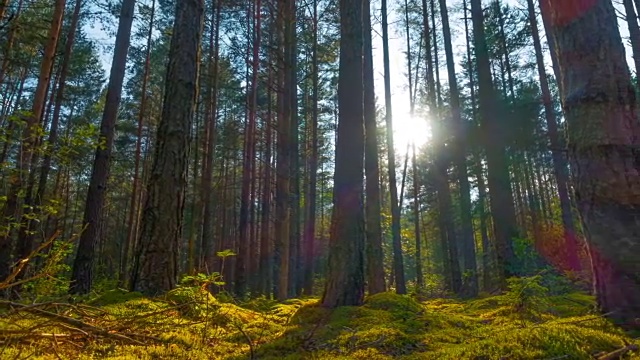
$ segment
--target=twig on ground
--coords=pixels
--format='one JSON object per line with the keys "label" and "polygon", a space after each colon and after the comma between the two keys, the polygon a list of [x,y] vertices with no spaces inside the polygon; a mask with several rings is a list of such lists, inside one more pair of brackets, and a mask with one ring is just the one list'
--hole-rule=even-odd
{"label": "twig on ground", "polygon": [[637,345],[633,344],[629,344],[622,348],[616,350],[612,352],[602,355],[597,358],[597,360],[610,360],[619,359],[620,357],[628,352],[633,351],[638,351],[639,347]]}

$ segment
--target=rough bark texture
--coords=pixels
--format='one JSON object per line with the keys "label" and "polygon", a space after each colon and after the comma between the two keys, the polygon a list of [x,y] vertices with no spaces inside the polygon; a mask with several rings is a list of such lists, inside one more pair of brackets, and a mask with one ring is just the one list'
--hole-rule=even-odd
{"label": "rough bark texture", "polygon": [[116,36],[113,59],[107,91],[104,110],[100,128],[100,136],[105,145],[96,149],[91,178],[87,195],[83,221],[84,231],[80,238],[78,248],[73,267],[69,292],[73,294],[85,294],[90,291],[93,280],[93,266],[95,254],[95,248],[98,240],[109,173],[116,121],[120,102],[128,52],[135,5],[135,0],[124,0],[122,4],[118,29]]}
{"label": "rough bark texture", "polygon": [[175,285],[178,273],[178,247],[181,241],[185,192],[187,183],[186,176],[190,143],[190,134],[197,95],[200,48],[204,15],[204,2],[200,0],[182,0],[177,3],[173,34],[170,47],[162,115],[158,128],[154,159],[147,187],[148,194],[142,219],[142,227],[136,257],[135,273],[132,282],[132,289],[151,296],[171,290]]}
{"label": "rough bark texture", "polygon": [[375,294],[385,291],[385,286],[382,241],[382,234],[380,218],[381,214],[378,153],[379,153],[375,103],[372,45],[372,35],[370,13],[370,1],[365,0],[363,4],[363,18],[364,66],[363,70],[364,104],[365,148],[366,201],[366,244],[367,286],[369,294]]}
{"label": "rough bark texture", "polygon": [[340,0],[340,24],[341,31],[338,94],[339,118],[337,136],[333,199],[334,205],[332,216],[326,287],[321,302],[323,306],[331,308],[343,306],[361,305],[364,299],[364,241],[363,182],[364,136],[363,91],[363,35],[362,16],[363,0]]}
{"label": "rough bark texture", "polygon": [[640,247],[640,211],[640,168],[638,164],[640,139],[640,125],[637,121],[636,101],[612,2],[605,0],[569,0],[561,2],[543,0],[541,4],[543,16],[548,18],[557,47],[567,123],[569,157],[575,184],[577,206],[583,221],[592,259],[596,296],[601,310],[623,325],[636,329],[640,328],[636,319],[640,318],[640,263],[637,258]]}

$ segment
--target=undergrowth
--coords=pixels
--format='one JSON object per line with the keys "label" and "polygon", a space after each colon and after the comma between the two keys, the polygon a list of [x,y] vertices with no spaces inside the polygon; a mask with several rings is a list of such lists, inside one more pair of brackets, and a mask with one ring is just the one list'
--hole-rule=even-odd
{"label": "undergrowth", "polygon": [[[510,291],[501,295],[466,301],[435,299],[419,302],[412,297],[386,293],[369,296],[361,307],[343,307],[333,310],[320,307],[317,299],[294,299],[280,304],[268,299],[255,299],[245,304],[235,304],[212,295],[203,287],[186,284],[160,298],[148,299],[136,293],[114,290],[77,304],[41,304],[40,308],[33,305],[3,304],[0,308],[0,359],[7,359],[70,359],[312,359],[592,359],[597,354],[606,354],[626,346],[632,341],[620,330],[594,312],[594,301],[590,296],[580,293],[550,295],[537,277],[510,280]],[[75,325],[52,319],[50,313],[81,322]],[[626,358],[640,358],[632,352],[625,352]]]}

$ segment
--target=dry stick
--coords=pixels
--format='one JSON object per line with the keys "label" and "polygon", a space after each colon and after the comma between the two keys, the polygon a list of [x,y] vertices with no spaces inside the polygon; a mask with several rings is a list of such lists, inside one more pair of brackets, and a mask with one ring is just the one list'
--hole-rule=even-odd
{"label": "dry stick", "polygon": [[609,353],[601,356],[596,359],[601,360],[609,360],[618,359],[623,355],[630,351],[636,351],[639,349],[638,345],[634,344],[630,344],[626,346]]}
{"label": "dry stick", "polygon": [[24,279],[20,281],[12,283],[12,282],[18,275],[23,269],[29,261],[43,250],[52,244],[55,240],[60,234],[60,230],[58,230],[46,241],[39,246],[33,251],[25,258],[19,261],[10,275],[0,283],[0,290],[4,290],[22,283],[33,280],[38,276],[43,277],[44,274],[37,275],[32,278],[28,279]]}
{"label": "dry stick", "polygon": [[[21,308],[25,311],[48,318],[60,321],[60,322],[86,330],[98,335],[123,341],[128,343],[132,343],[138,345],[144,345],[144,343],[121,334],[111,333],[109,331],[102,328],[91,325],[79,320],[40,309],[31,307],[18,303],[7,301],[0,301],[0,305],[8,306],[17,308]],[[150,337],[134,334],[128,334],[126,335],[148,338]]]}

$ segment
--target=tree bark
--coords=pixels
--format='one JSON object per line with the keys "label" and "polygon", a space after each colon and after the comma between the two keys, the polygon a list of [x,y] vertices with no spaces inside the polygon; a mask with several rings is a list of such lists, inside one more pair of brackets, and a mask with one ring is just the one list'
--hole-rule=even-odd
{"label": "tree bark", "polygon": [[367,288],[370,295],[385,291],[385,284],[382,243],[380,191],[380,185],[379,181],[380,173],[378,158],[379,151],[376,118],[374,82],[374,74],[372,50],[372,36],[370,6],[370,1],[366,0],[363,3],[363,31],[364,53],[363,74],[364,100],[365,154],[366,196],[366,246]]}
{"label": "tree bark", "polygon": [[590,0],[558,2],[543,0],[541,4],[543,17],[548,19],[557,46],[561,80],[565,85],[562,92],[567,122],[569,157],[575,183],[576,203],[584,224],[593,266],[595,292],[600,309],[615,321],[628,328],[638,330],[640,326],[636,319],[640,317],[640,264],[636,256],[640,250],[640,241],[637,235],[640,227],[638,208],[640,204],[640,169],[637,162],[640,131],[640,125],[637,120],[636,99],[625,57],[624,47],[617,25],[615,11],[611,2],[606,0]]}
{"label": "tree bark", "polygon": [[77,251],[73,266],[69,291],[72,294],[85,294],[90,291],[93,281],[93,266],[95,259],[95,249],[98,239],[106,193],[116,123],[121,96],[128,52],[135,5],[136,0],[124,0],[122,4],[118,29],[115,42],[113,59],[100,130],[100,136],[104,145],[97,148],[94,159],[91,178],[87,195],[83,219],[84,232],[81,234]]}
{"label": "tree bark", "polygon": [[338,91],[339,120],[337,134],[333,200],[334,206],[332,215],[327,280],[326,286],[321,302],[324,307],[334,308],[340,306],[361,305],[364,299],[365,282],[364,267],[364,239],[365,235],[363,206],[364,148],[363,79],[363,28],[362,24],[363,0],[340,0],[340,27],[341,31]]}
{"label": "tree bark", "polygon": [[170,48],[165,87],[165,95],[161,120],[158,127],[154,159],[147,187],[148,194],[142,219],[141,233],[135,261],[132,289],[151,296],[170,290],[175,286],[178,273],[178,247],[181,240],[186,184],[186,173],[192,123],[198,87],[199,58],[204,16],[204,0],[183,0],[176,4],[176,15]]}
{"label": "tree bark", "polygon": [[406,294],[406,284],[404,272],[404,263],[401,245],[400,228],[400,206],[398,202],[398,198],[396,178],[395,153],[393,134],[393,124],[391,96],[390,77],[389,42],[387,12],[387,0],[382,0],[381,7],[382,18],[383,48],[384,76],[385,96],[385,107],[386,111],[385,116],[386,127],[389,183],[392,221],[393,266],[395,278],[396,292],[399,294]]}

